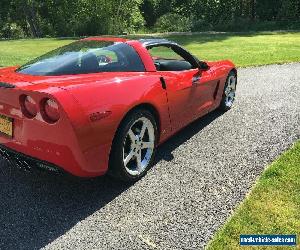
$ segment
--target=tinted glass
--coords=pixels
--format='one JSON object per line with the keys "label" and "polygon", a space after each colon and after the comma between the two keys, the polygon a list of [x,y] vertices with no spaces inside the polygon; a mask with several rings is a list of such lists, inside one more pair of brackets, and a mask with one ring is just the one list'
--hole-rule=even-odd
{"label": "tinted glass", "polygon": [[164,46],[159,46],[151,48],[148,50],[151,55],[153,59],[154,60],[158,59],[175,60],[184,60],[181,56],[174,52],[171,48]]}
{"label": "tinted glass", "polygon": [[53,76],[58,75],[81,74],[104,72],[136,72],[145,71],[144,66],[139,56],[132,47],[125,43],[119,43],[96,41],[78,41],[50,52],[20,67],[17,71],[21,73],[32,75],[48,75]]}
{"label": "tinted glass", "polygon": [[172,49],[166,46],[157,46],[148,49],[149,53],[150,53],[157,71],[183,71],[192,69],[192,65],[181,56]]}

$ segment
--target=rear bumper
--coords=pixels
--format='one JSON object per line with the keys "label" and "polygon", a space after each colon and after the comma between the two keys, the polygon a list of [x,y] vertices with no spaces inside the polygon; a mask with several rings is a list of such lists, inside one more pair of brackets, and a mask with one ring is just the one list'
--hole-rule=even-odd
{"label": "rear bumper", "polygon": [[59,167],[51,163],[37,159],[21,153],[17,152],[6,147],[2,145],[0,145],[0,156],[7,160],[9,163],[17,168],[27,171],[35,170],[37,169],[41,170],[45,170],[56,173],[62,173],[66,172],[64,171]]}
{"label": "rear bumper", "polygon": [[[2,144],[0,137],[0,155],[4,158],[11,164],[20,169],[29,170],[40,169],[58,173],[66,173],[78,177],[94,177],[106,174],[107,168],[107,164],[103,164],[104,161],[98,161],[99,157],[104,160],[107,158],[105,154],[101,154],[97,153],[106,150],[106,147],[101,146],[83,153],[78,150],[76,156],[73,154],[76,150],[65,147],[60,148],[56,146],[54,151],[51,148],[46,146],[43,150],[40,146],[38,151],[34,150],[34,147],[17,147],[13,144]],[[90,155],[91,160],[87,162],[86,158]],[[50,154],[54,152],[58,154]]]}
{"label": "rear bumper", "polygon": [[[55,166],[75,176],[82,177],[93,177],[103,175],[106,173],[108,166],[108,157],[110,149],[110,136],[100,130],[97,138],[86,113],[82,111],[72,97],[65,91],[55,88],[48,89],[51,94],[35,91],[28,91],[17,89],[0,89],[0,114],[11,119],[13,123],[13,136],[7,136],[4,134],[0,133],[0,143],[2,155],[16,165],[22,168],[27,168],[32,166],[36,166],[34,159],[39,162],[46,162],[48,166]],[[30,95],[37,103],[41,103],[42,99],[46,97],[56,99],[60,106],[61,116],[58,122],[54,124],[50,124],[43,120],[39,111],[35,118],[30,119],[24,116],[21,111],[19,101],[19,97],[23,94]],[[99,136],[103,139],[98,141]]]}

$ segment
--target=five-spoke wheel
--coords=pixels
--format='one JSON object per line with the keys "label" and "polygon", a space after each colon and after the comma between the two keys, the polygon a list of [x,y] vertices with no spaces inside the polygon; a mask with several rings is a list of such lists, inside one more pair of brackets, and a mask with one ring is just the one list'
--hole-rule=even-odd
{"label": "five-spoke wheel", "polygon": [[220,104],[220,108],[224,111],[225,111],[229,110],[232,106],[234,102],[236,93],[237,78],[235,73],[233,71],[229,73],[227,80],[225,84],[223,96]]}
{"label": "five-spoke wheel", "polygon": [[142,177],[153,164],[155,149],[157,138],[157,130],[155,118],[151,112],[142,109],[138,109],[129,113],[122,123],[118,131],[114,140],[110,157],[110,172],[113,176],[126,181],[135,181]]}
{"label": "five-spoke wheel", "polygon": [[129,130],[125,138],[123,146],[123,160],[125,168],[129,174],[133,175],[140,175],[147,167],[152,156],[154,148],[155,140],[154,126],[149,119],[143,117],[137,120],[136,120]]}

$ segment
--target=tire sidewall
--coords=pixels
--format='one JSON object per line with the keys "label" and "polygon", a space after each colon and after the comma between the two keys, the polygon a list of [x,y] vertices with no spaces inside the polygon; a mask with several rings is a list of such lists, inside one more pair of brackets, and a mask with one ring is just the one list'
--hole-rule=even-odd
{"label": "tire sidewall", "polygon": [[[121,123],[115,137],[113,141],[111,152],[110,154],[109,171],[108,173],[114,177],[129,182],[133,182],[138,180],[145,175],[154,162],[156,148],[158,135],[158,131],[157,127],[156,122],[151,112],[142,109],[138,109],[129,113]],[[123,160],[123,148],[124,142],[129,130],[136,121],[143,117],[144,117],[150,120],[153,126],[155,139],[153,152],[148,165],[144,171],[139,175],[132,175],[128,173],[124,165]]]}
{"label": "tire sidewall", "polygon": [[236,79],[236,87],[237,85],[237,79],[236,75],[232,70],[228,75],[224,86],[223,93],[220,105],[220,109],[224,111],[227,111],[231,109],[233,107],[231,106],[227,106],[226,103],[226,98],[225,91],[227,87],[229,82],[229,78],[232,76],[234,76]]}

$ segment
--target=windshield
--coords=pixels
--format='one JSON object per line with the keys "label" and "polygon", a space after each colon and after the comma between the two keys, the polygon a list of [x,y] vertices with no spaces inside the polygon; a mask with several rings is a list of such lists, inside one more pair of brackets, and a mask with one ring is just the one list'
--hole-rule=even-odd
{"label": "windshield", "polygon": [[24,74],[35,75],[43,75],[47,76],[82,74],[105,72],[138,72],[145,71],[144,66],[139,56],[131,46],[125,43],[120,43],[97,41],[92,41],[86,40],[84,41],[78,41],[57,49],[46,54],[20,67],[17,71]]}

